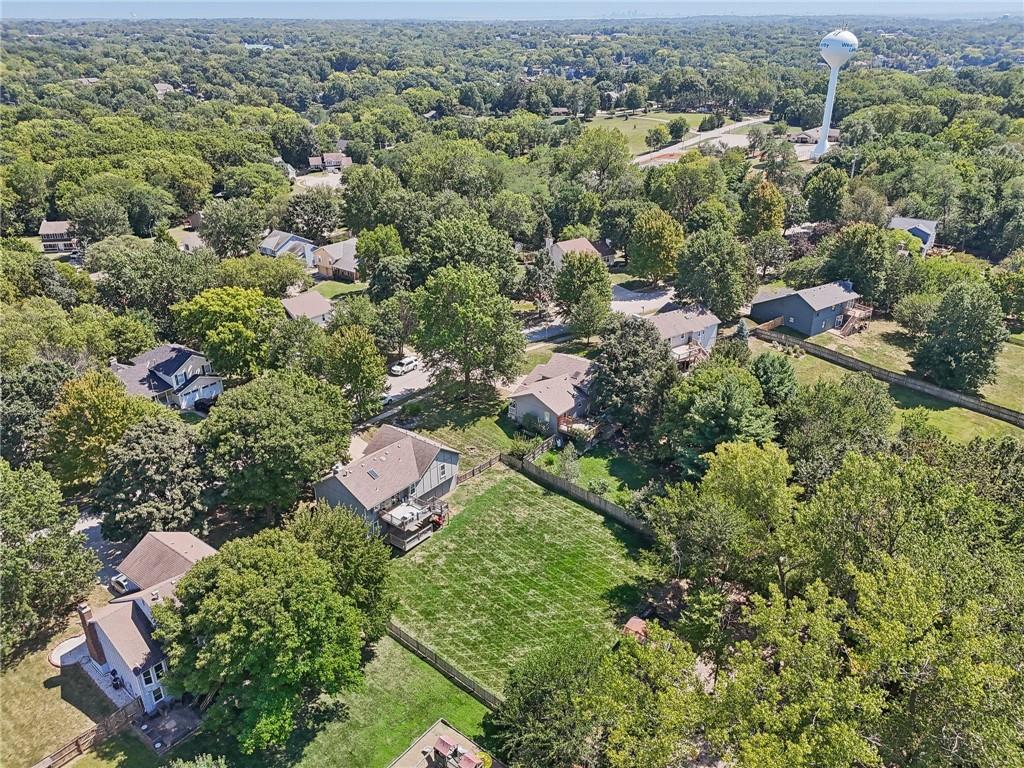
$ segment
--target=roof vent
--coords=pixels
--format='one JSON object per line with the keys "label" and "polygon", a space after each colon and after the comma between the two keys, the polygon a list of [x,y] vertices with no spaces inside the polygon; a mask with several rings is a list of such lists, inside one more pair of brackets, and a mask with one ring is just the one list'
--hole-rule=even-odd
{"label": "roof vent", "polygon": [[160,602],[161,598],[159,590],[155,589],[151,591],[151,600],[154,604]]}

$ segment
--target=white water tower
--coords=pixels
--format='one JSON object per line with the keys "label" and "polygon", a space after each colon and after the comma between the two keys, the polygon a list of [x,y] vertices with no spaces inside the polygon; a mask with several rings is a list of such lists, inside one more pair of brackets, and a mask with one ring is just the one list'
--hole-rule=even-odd
{"label": "white water tower", "polygon": [[830,74],[822,124],[819,139],[811,155],[812,160],[818,160],[828,149],[828,137],[836,90],[839,70],[856,52],[858,48],[858,39],[849,30],[835,30],[824,36],[819,45],[820,54],[830,68]]}

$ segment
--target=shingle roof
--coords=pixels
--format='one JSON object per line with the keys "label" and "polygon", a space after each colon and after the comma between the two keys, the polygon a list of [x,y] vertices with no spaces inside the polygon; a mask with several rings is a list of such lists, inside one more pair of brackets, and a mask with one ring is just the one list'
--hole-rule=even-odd
{"label": "shingle roof", "polygon": [[47,234],[67,234],[70,230],[70,222],[65,220],[59,221],[44,221],[41,222],[38,233],[41,236]]}
{"label": "shingle roof", "polygon": [[578,356],[559,353],[554,353],[548,362],[538,365],[527,375],[521,385],[525,385],[545,379],[550,379],[568,374],[576,380],[582,382],[586,377],[592,364],[590,360]]}
{"label": "shingle roof", "polygon": [[764,288],[760,290],[751,302],[754,305],[774,300],[784,296],[799,295],[810,307],[816,311],[854,299],[860,298],[860,294],[856,293],[848,282],[841,281],[834,282],[795,291],[789,288]]}
{"label": "shingle roof", "polygon": [[657,329],[662,339],[668,339],[686,333],[692,333],[702,331],[711,326],[720,324],[720,319],[704,307],[699,306],[686,309],[676,309],[654,315],[647,318]]}
{"label": "shingle roof", "polygon": [[555,353],[549,362],[535,367],[519,387],[510,397],[515,398],[532,395],[553,412],[560,415],[574,408],[579,398],[586,396],[588,384],[587,378],[592,361],[577,356]]}
{"label": "shingle roof", "polygon": [[582,253],[592,253],[601,256],[606,256],[611,252],[607,245],[601,241],[595,242],[588,239],[580,237],[555,243],[563,253],[575,252]]}
{"label": "shingle roof", "polygon": [[290,241],[297,241],[301,243],[312,245],[312,241],[291,233],[278,230],[272,230],[260,243],[260,248],[264,248],[272,250],[275,254],[281,250]]}
{"label": "shingle roof", "polygon": [[152,396],[173,388],[152,371],[157,371],[168,377],[172,377],[191,356],[201,354],[195,350],[179,345],[165,344],[136,356],[127,366],[115,362],[110,365],[111,371],[124,383],[129,394],[147,396]]}
{"label": "shingle roof", "polygon": [[155,585],[186,573],[194,563],[216,553],[215,549],[188,532],[150,532],[144,537],[117,567],[118,571],[143,590],[149,589]]}
{"label": "shingle roof", "polygon": [[929,243],[936,235],[939,224],[939,222],[935,220],[907,217],[893,217],[889,224],[889,228],[909,231],[916,228],[925,232],[929,235],[928,239]]}
{"label": "shingle roof", "polygon": [[125,602],[112,602],[98,610],[91,621],[100,627],[118,654],[135,673],[150,667],[165,656],[160,645],[152,636],[152,625],[141,607],[136,600]]}
{"label": "shingle roof", "polygon": [[288,316],[294,319],[299,317],[316,318],[329,313],[332,308],[331,302],[319,293],[315,291],[306,291],[295,296],[282,299],[282,303]]}
{"label": "shingle roof", "polygon": [[358,238],[353,237],[343,241],[322,246],[313,253],[316,258],[327,257],[331,266],[342,270],[354,272],[358,272],[358,261],[356,254]]}

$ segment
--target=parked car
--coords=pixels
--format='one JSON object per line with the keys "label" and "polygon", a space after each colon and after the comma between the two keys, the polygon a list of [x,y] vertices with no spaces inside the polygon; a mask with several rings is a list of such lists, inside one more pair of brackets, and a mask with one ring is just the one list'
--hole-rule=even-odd
{"label": "parked car", "polygon": [[391,366],[390,373],[394,376],[402,376],[420,367],[420,362],[415,356],[406,356]]}
{"label": "parked car", "polygon": [[215,403],[217,398],[199,398],[193,404],[193,409],[201,413],[208,414],[210,410]]}

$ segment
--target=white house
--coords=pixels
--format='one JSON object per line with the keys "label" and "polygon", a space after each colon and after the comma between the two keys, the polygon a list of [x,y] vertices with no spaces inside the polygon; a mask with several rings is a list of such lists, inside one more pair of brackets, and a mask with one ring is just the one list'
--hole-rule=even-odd
{"label": "white house", "polygon": [[585,238],[575,238],[573,239],[550,243],[548,247],[548,253],[554,263],[556,270],[561,269],[565,255],[571,252],[586,253],[591,253],[600,257],[607,266],[612,266],[615,256],[614,252],[605,241],[592,241]]}
{"label": "white house", "polygon": [[589,411],[589,377],[591,361],[578,356],[555,353],[548,362],[537,366],[528,374],[522,383],[510,396],[508,415],[513,422],[520,423],[530,415],[545,433],[568,432],[574,421],[582,419]]}
{"label": "white house", "polygon": [[314,259],[313,254],[316,249],[315,245],[312,241],[294,234],[278,230],[273,230],[258,244],[258,250],[260,254],[277,258],[288,255],[297,257],[303,260],[308,268],[314,267]]}
{"label": "white house", "polygon": [[706,358],[716,342],[720,319],[700,304],[686,309],[672,309],[646,318],[657,328],[660,337],[667,342],[677,362],[682,365],[688,365]]}
{"label": "white house", "polygon": [[309,319],[321,327],[325,327],[330,320],[333,313],[333,304],[317,291],[307,291],[281,300],[287,315],[293,319],[304,317]]}
{"label": "white house", "polygon": [[142,396],[182,409],[190,409],[196,400],[217,397],[223,392],[222,378],[214,373],[211,365],[203,355],[195,350],[180,345],[165,344],[136,356],[128,365],[121,364],[114,359],[110,360],[110,369],[125,385],[129,394]]}
{"label": "white house", "polygon": [[152,609],[154,605],[173,599],[177,582],[197,561],[216,553],[214,549],[190,533],[182,532],[152,532],[147,534],[117,567],[118,572],[111,583],[115,589],[125,593],[93,612],[88,603],[79,604],[78,611],[91,663],[120,683],[133,696],[141,699],[146,712],[152,712],[169,697],[161,681],[167,670],[167,660],[159,642],[151,635],[155,625]]}
{"label": "white house", "polygon": [[405,552],[433,533],[432,519],[439,511],[433,502],[453,490],[457,483],[459,453],[448,446],[413,432],[385,424],[373,435],[362,456],[346,464],[335,465],[332,472],[313,485],[315,496],[334,506],[347,506],[362,516],[376,528],[383,531],[394,546]]}

